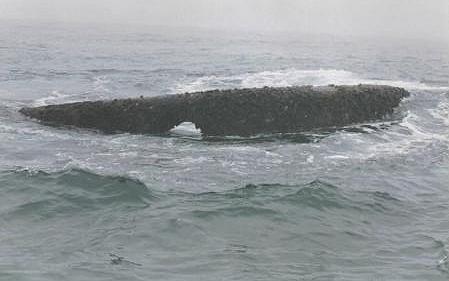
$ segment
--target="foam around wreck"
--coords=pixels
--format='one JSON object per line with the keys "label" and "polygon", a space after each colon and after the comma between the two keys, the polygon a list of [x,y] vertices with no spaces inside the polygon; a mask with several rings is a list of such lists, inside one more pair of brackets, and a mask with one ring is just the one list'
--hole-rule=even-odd
{"label": "foam around wreck", "polygon": [[192,122],[204,135],[215,136],[235,135],[246,136],[263,133],[281,133],[307,131],[313,129],[340,126],[380,119],[393,112],[394,107],[398,106],[402,98],[409,95],[408,91],[397,87],[376,85],[332,86],[306,86],[271,88],[273,87],[225,90],[219,90],[144,98],[122,99],[103,101],[92,101],[28,108],[23,108],[19,111],[28,116],[39,120],[48,125],[66,125],[99,130],[108,133],[124,132],[157,134],[164,133],[183,122]]}

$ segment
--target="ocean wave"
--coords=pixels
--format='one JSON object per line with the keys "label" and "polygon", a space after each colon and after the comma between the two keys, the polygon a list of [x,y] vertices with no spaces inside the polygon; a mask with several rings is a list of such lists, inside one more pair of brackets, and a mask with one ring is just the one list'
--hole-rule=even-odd
{"label": "ocean wave", "polygon": [[110,99],[114,95],[113,91],[115,88],[113,81],[106,75],[98,75],[90,78],[92,83],[90,90],[72,93],[69,93],[63,90],[53,90],[47,95],[37,99],[32,102],[31,106],[42,106],[58,104],[64,103],[79,102],[94,100]]}
{"label": "ocean wave", "polygon": [[117,208],[132,209],[145,208],[151,204],[151,202],[157,198],[142,182],[127,177],[119,176],[105,176],[93,173],[89,171],[73,169],[50,173],[39,170],[19,169],[9,171],[0,173],[0,185],[3,186],[3,191],[11,193],[20,193],[27,198],[17,205],[10,206],[9,215],[20,215],[46,218],[58,215],[70,214],[74,212],[84,212],[104,209],[105,208]]}
{"label": "ocean wave", "polygon": [[396,215],[401,215],[402,213],[401,209],[402,201],[388,193],[379,191],[356,191],[350,193],[335,185],[320,180],[316,180],[305,185],[295,193],[286,195],[279,199],[280,202],[295,205],[303,206],[314,209],[325,210],[348,210],[372,214],[373,212],[378,213],[393,213]]}
{"label": "ocean wave", "polygon": [[407,81],[378,79],[366,78],[350,71],[335,69],[301,70],[293,68],[288,69],[273,71],[265,71],[254,73],[250,73],[228,76],[218,76],[214,75],[201,77],[189,83],[183,84],[179,84],[175,89],[175,93],[194,92],[216,89],[243,88],[248,88],[268,86],[281,87],[303,85],[311,85],[320,86],[332,84],[337,85],[350,85],[365,84],[388,85],[400,87],[410,90],[443,91],[449,90],[449,87],[443,86],[429,85],[421,82],[413,81]]}
{"label": "ocean wave", "polygon": [[442,93],[441,95],[441,99],[436,108],[430,110],[431,115],[435,118],[440,120],[441,121],[447,126],[449,126],[449,93]]}
{"label": "ocean wave", "polygon": [[[449,141],[447,118],[445,120],[445,105],[441,106],[440,102],[440,107],[435,109],[428,109],[433,117],[434,118],[429,119],[424,116],[422,112],[417,112],[410,110],[408,110],[405,116],[397,125],[399,125],[392,130],[386,131],[376,136],[382,140],[382,142],[375,142],[366,149],[368,158],[372,155],[378,156],[387,155],[411,155],[411,152],[423,151],[426,147],[437,144],[444,150]],[[438,123],[444,123],[443,127]]]}
{"label": "ocean wave", "polygon": [[271,208],[273,204],[280,204],[286,206],[304,208],[309,208],[325,212],[335,210],[347,210],[370,213],[375,212],[383,213],[394,212],[396,216],[401,214],[402,201],[386,192],[380,191],[357,191],[349,192],[338,186],[321,180],[315,180],[308,183],[297,185],[273,184],[249,184],[243,187],[224,192],[208,192],[194,195],[202,200],[216,202],[216,201],[231,202],[231,205],[224,208],[198,212],[202,216],[206,216],[205,212],[211,212],[206,215],[217,215],[224,211],[228,214],[240,214],[249,215],[259,211],[265,214],[276,215]]}
{"label": "ocean wave", "polygon": [[60,103],[66,99],[70,97],[70,95],[59,92],[61,91],[54,90],[47,96],[37,99],[33,102],[33,106],[45,106],[47,105]]}
{"label": "ocean wave", "polygon": [[[30,216],[34,218],[42,219],[82,212],[88,212],[110,208],[119,209],[142,209],[156,203],[163,195],[150,190],[145,184],[137,180],[122,176],[104,176],[86,170],[72,169],[51,173],[40,170],[18,169],[12,170],[0,173],[0,185],[4,187],[4,192],[13,193],[19,193],[28,198],[19,204],[8,207],[7,216]],[[335,210],[348,210],[360,212],[393,212],[400,213],[401,200],[394,197],[390,193],[376,191],[372,192],[364,191],[348,192],[336,185],[320,180],[297,185],[273,184],[248,184],[241,188],[220,192],[188,193],[181,191],[171,191],[165,194],[182,200],[195,201],[199,207],[191,211],[194,217],[207,219],[216,216],[270,216],[279,220],[283,220],[283,212],[279,212],[277,205],[281,205],[288,208],[309,208],[324,212]],[[210,209],[211,204],[216,207]]]}

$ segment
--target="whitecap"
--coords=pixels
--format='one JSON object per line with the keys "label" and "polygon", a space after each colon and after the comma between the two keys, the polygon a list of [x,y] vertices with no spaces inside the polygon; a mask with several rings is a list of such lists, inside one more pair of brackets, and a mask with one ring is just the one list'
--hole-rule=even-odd
{"label": "whitecap", "polygon": [[429,111],[431,115],[435,118],[440,120],[447,126],[449,126],[449,97],[448,93],[444,93],[442,94],[441,95],[441,100],[435,109],[430,109]]}
{"label": "whitecap", "polygon": [[51,92],[50,95],[40,98],[34,101],[33,106],[44,106],[48,105],[61,103],[63,101],[70,95],[66,94],[65,94],[57,90],[55,90]]}
{"label": "whitecap", "polygon": [[432,86],[422,82],[414,81],[391,80],[381,79],[365,78],[360,75],[349,71],[338,69],[301,70],[293,68],[288,69],[271,71],[265,71],[254,73],[249,73],[227,76],[218,76],[214,75],[201,77],[191,82],[177,85],[174,91],[176,93],[193,92],[210,90],[215,89],[244,88],[262,87],[265,86],[280,87],[306,85],[322,86],[331,84],[338,85],[352,85],[365,84],[388,85],[405,88],[409,90],[444,91],[449,90],[449,87],[441,86]]}
{"label": "whitecap", "polygon": [[330,155],[328,156],[323,157],[326,159],[347,159],[351,158],[349,156],[341,155]]}

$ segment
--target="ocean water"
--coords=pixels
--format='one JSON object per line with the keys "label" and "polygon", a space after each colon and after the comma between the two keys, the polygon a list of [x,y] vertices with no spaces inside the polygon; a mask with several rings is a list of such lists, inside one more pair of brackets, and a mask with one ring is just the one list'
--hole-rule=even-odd
{"label": "ocean water", "polygon": [[[0,34],[0,280],[449,280],[449,48],[448,43],[378,38],[340,38],[331,36],[218,32],[204,30],[137,27],[46,24],[1,22]],[[22,107],[78,101],[169,94],[220,88],[302,85],[355,84],[361,83],[387,84],[406,88],[412,94],[396,109],[395,118],[330,130],[249,137],[204,138],[187,123],[164,136],[120,134],[104,135],[93,131],[47,127],[21,116],[17,111]]]}

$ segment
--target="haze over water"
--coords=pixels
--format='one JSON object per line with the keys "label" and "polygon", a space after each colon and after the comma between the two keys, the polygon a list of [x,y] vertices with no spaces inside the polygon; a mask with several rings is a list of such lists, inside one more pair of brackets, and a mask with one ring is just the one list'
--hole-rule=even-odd
{"label": "haze over water", "polygon": [[[198,27],[146,27],[113,23],[93,24],[34,22],[15,20],[1,22],[0,35],[0,280],[447,280],[449,276],[449,92],[449,49],[445,40],[437,38],[394,39],[390,37],[305,34],[291,30],[283,32],[230,29],[224,32]],[[170,94],[215,89],[271,86],[349,84],[386,84],[406,88],[412,95],[402,102],[392,119],[334,129],[283,135],[262,135],[249,138],[204,138],[187,125],[165,136],[120,134],[108,135],[83,130],[47,127],[21,116],[17,111],[22,107],[78,101]]]}

